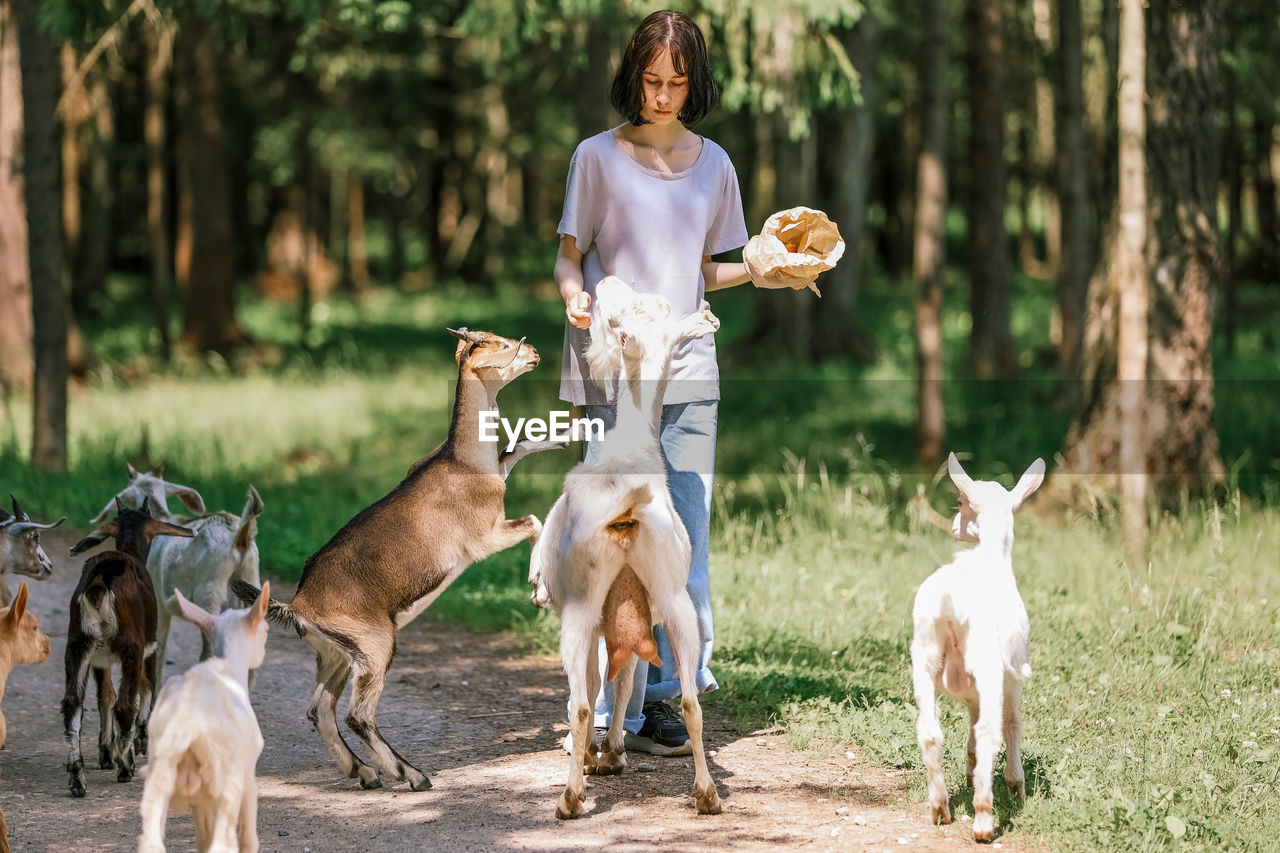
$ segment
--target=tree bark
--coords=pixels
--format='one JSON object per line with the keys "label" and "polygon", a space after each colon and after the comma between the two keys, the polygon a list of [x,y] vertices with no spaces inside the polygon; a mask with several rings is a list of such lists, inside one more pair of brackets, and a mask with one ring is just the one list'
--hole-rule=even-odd
{"label": "tree bark", "polygon": [[1062,260],[1057,283],[1057,301],[1060,320],[1059,375],[1069,381],[1079,379],[1089,274],[1092,264],[1090,254],[1089,205],[1083,89],[1083,31],[1080,0],[1059,0],[1059,49],[1061,82],[1059,104],[1062,115],[1058,123],[1060,156],[1058,189],[1062,211]]}
{"label": "tree bark", "polygon": [[67,470],[67,327],[68,309],[62,256],[61,197],[59,189],[58,136],[54,112],[59,90],[59,66],[55,47],[38,26],[39,0],[15,0],[12,7],[18,30],[23,104],[23,148],[24,180],[28,228],[27,239],[32,297],[34,356],[32,466],[60,474]]}
{"label": "tree bark", "polygon": [[365,227],[365,199],[363,177],[358,173],[350,173],[347,177],[347,260],[351,285],[357,295],[363,297],[368,295],[372,288],[372,283],[368,266]]}
{"label": "tree bark", "polygon": [[971,313],[970,360],[973,373],[980,378],[1011,378],[1017,374],[1017,362],[1012,335],[1007,234],[1004,219],[1007,193],[1004,155],[1003,26],[1000,0],[970,0],[968,9],[971,49],[969,58],[970,128],[969,237],[970,307]]}
{"label": "tree bark", "polygon": [[231,178],[225,156],[226,131],[222,117],[222,72],[215,43],[216,33],[211,19],[199,16],[189,17],[180,36],[183,46],[180,50],[181,84],[176,111],[180,121],[179,174],[182,249],[177,276],[185,291],[184,342],[198,350],[226,354],[245,338],[235,318],[235,251],[230,193]]}
{"label": "tree bark", "polygon": [[928,0],[923,9],[924,27],[920,60],[921,150],[918,162],[913,271],[919,288],[916,304],[916,389],[917,411],[915,450],[915,466],[921,473],[936,470],[945,454],[945,413],[942,395],[943,348],[941,319],[943,270],[945,258],[945,215],[947,199],[946,167],[947,108],[946,87],[947,49],[946,0]]}
{"label": "tree bark", "polygon": [[[1216,117],[1218,91],[1217,34],[1221,6],[1214,0],[1175,4],[1173,0],[1151,0],[1147,15],[1147,58],[1146,157],[1150,230],[1144,247],[1149,269],[1148,355],[1141,411],[1146,434],[1145,470],[1152,495],[1165,507],[1175,507],[1183,490],[1194,496],[1218,490],[1226,478],[1213,421],[1213,380],[1210,342],[1212,301],[1221,269],[1216,216],[1219,156]],[[1114,485],[1116,473],[1133,471],[1120,457],[1119,441],[1123,434],[1117,374],[1118,295],[1114,288],[1099,288],[1103,293],[1090,301],[1084,400],[1064,445],[1064,471],[1101,476]],[[1115,247],[1111,242],[1105,269],[1113,266]]]}
{"label": "tree bark", "polygon": [[1134,562],[1145,553],[1147,534],[1147,485],[1145,435],[1142,414],[1147,373],[1148,343],[1148,301],[1146,256],[1147,224],[1145,89],[1146,50],[1142,0],[1121,0],[1120,21],[1118,118],[1119,164],[1118,228],[1114,272],[1119,304],[1119,325],[1117,341],[1117,376],[1119,388],[1120,464],[1123,522],[1126,545]]}
{"label": "tree bark", "polygon": [[841,263],[822,277],[823,306],[815,318],[814,354],[820,358],[834,355],[849,356],[860,363],[869,364],[875,360],[874,344],[856,322],[856,308],[864,262],[863,253],[870,174],[875,135],[875,111],[878,94],[875,69],[878,41],[878,25],[869,7],[854,27],[846,28],[842,36],[844,47],[860,76],[860,103],[851,108],[840,110],[835,119],[822,122],[831,128],[829,147],[824,146],[826,173],[823,185],[831,188],[828,212],[841,229],[846,248]]}
{"label": "tree bark", "polygon": [[1255,178],[1254,182],[1259,236],[1256,265],[1262,276],[1273,278],[1280,273],[1280,206],[1277,194],[1277,177],[1273,169],[1273,147],[1280,147],[1280,143],[1274,141],[1275,116],[1268,111],[1255,110],[1253,125]]}
{"label": "tree bark", "polygon": [[160,29],[151,23],[144,25],[146,49],[144,132],[147,198],[146,223],[152,311],[159,335],[162,357],[167,361],[172,357],[171,310],[173,291],[173,262],[169,238],[171,226],[168,193],[168,134],[167,107],[169,96],[169,79],[172,66],[172,32],[167,27]]}
{"label": "tree bark", "polygon": [[[22,116],[23,104],[19,46],[10,3],[0,0],[0,392],[7,403],[12,388],[27,389],[31,386],[33,365],[32,340],[32,308],[21,153],[23,126]],[[6,404],[6,418],[12,417]]]}

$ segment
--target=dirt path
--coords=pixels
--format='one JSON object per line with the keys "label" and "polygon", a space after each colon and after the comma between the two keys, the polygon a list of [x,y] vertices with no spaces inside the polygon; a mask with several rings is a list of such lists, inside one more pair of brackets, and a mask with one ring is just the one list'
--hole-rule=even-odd
{"label": "dirt path", "polygon": [[[561,750],[566,684],[558,659],[527,655],[512,636],[480,634],[434,623],[428,614],[403,631],[379,714],[382,730],[395,747],[431,775],[432,790],[414,793],[405,784],[367,793],[341,774],[304,716],[314,682],[314,659],[299,638],[275,627],[252,695],[266,744],[259,763],[259,835],[263,851],[570,850],[702,850],[706,848],[836,850],[962,849],[972,843],[967,822],[940,830],[929,826],[927,805],[905,801],[902,775],[864,764],[856,747],[816,756],[788,749],[781,733],[739,733],[710,706],[705,730],[711,768],[726,809],[721,816],[698,817],[692,807],[692,759],[636,756],[623,776],[589,778],[589,813],[567,824],[554,819],[554,804],[564,784],[567,759]],[[52,638],[52,655],[44,665],[17,667],[9,677],[2,707],[8,721],[8,743],[0,753],[0,795],[14,851],[133,850],[140,827],[141,780],[119,785],[112,771],[88,769],[88,795],[80,800],[69,797],[59,709],[68,601],[80,567],[64,556],[76,536],[60,531],[44,539],[56,571],[49,581],[31,583],[31,608]],[[195,628],[177,619],[168,651],[178,673],[196,660],[200,643]],[[195,849],[191,819],[175,815],[169,819],[167,838],[171,850]],[[97,714],[85,714],[85,757],[96,756]],[[294,587],[286,583],[278,589],[287,598]]]}

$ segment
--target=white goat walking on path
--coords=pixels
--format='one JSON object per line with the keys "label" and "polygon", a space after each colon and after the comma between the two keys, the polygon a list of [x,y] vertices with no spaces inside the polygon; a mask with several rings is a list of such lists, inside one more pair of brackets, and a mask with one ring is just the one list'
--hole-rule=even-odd
{"label": "white goat walking on path", "polygon": [[942,767],[942,737],[936,693],[938,688],[965,703],[970,711],[970,735],[967,748],[967,778],[974,791],[974,836],[977,841],[990,841],[993,832],[992,791],[993,762],[1003,736],[1007,748],[1005,780],[1012,795],[1025,800],[1025,778],[1020,755],[1021,722],[1019,712],[1020,683],[1030,677],[1028,618],[1013,575],[1012,558],[1014,512],[1044,481],[1044,460],[1036,458],[1010,492],[996,482],[971,480],[953,453],[948,458],[949,475],[961,494],[961,505],[951,527],[956,538],[979,543],[973,549],[958,553],[952,562],[938,569],[918,587],[913,610],[914,635],[911,647],[913,684],[918,711],[917,734],[927,772],[929,800],[934,822],[952,822]]}
{"label": "white goat walking on path", "polygon": [[[702,742],[702,717],[695,678],[699,638],[695,610],[686,588],[690,565],[690,541],[670,499],[658,436],[665,380],[674,348],[680,341],[716,332],[720,322],[707,310],[682,319],[670,319],[670,304],[659,296],[637,295],[618,278],[608,277],[598,284],[593,339],[587,355],[593,376],[620,374],[616,423],[593,460],[579,464],[567,474],[563,493],[552,508],[531,556],[530,582],[535,585],[534,601],[550,604],[562,614],[561,651],[569,683],[572,745],[567,785],[556,807],[557,818],[566,819],[581,815],[586,797],[583,773],[619,774],[625,765],[623,720],[637,655],[653,662],[657,652],[651,633],[653,623],[666,625],[677,660],[684,718],[692,743],[695,766],[694,796],[699,814],[718,814],[722,807],[708,770]],[[600,690],[598,640],[605,637],[616,707],[603,751],[598,751],[592,731],[593,704]]]}
{"label": "white goat walking on path", "polygon": [[264,583],[257,603],[246,609],[226,610],[216,616],[190,602],[177,590],[173,598],[183,617],[197,626],[212,648],[213,656],[170,680],[162,690],[149,722],[150,758],[143,772],[146,782],[141,803],[142,833],[139,839],[139,853],[163,852],[166,820],[170,806],[194,812],[197,847],[199,851],[258,851],[256,764],[264,743],[248,694],[248,673],[264,661],[268,628],[265,617],[269,599],[269,584]]}

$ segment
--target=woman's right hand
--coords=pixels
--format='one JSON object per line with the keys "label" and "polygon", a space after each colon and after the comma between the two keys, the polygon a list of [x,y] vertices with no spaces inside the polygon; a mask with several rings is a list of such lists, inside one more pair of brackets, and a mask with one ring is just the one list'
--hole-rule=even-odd
{"label": "woman's right hand", "polygon": [[590,313],[591,295],[585,291],[580,291],[566,301],[566,315],[570,324],[579,329],[587,329],[590,325]]}

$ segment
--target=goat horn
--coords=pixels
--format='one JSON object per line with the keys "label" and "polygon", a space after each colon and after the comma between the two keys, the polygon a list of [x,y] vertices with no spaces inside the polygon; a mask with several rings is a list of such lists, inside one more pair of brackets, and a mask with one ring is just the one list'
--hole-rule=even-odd
{"label": "goat horn", "polygon": [[163,474],[166,464],[166,460],[161,460],[158,464],[153,467],[150,473],[153,476],[159,477]]}
{"label": "goat horn", "polygon": [[126,507],[125,506],[118,495],[114,498],[117,511],[118,513],[125,511]]}
{"label": "goat horn", "polygon": [[14,517],[21,521],[26,522],[30,520],[28,516],[22,510],[15,496],[10,495],[12,503]]}
{"label": "goat horn", "polygon": [[15,522],[8,528],[13,535],[19,535],[27,530],[46,530],[55,528],[65,521],[65,516],[55,522],[47,524],[32,522]]}
{"label": "goat horn", "polygon": [[515,352],[509,362],[504,367],[510,366],[517,358],[526,340],[527,336],[522,338],[517,342],[517,346]]}

